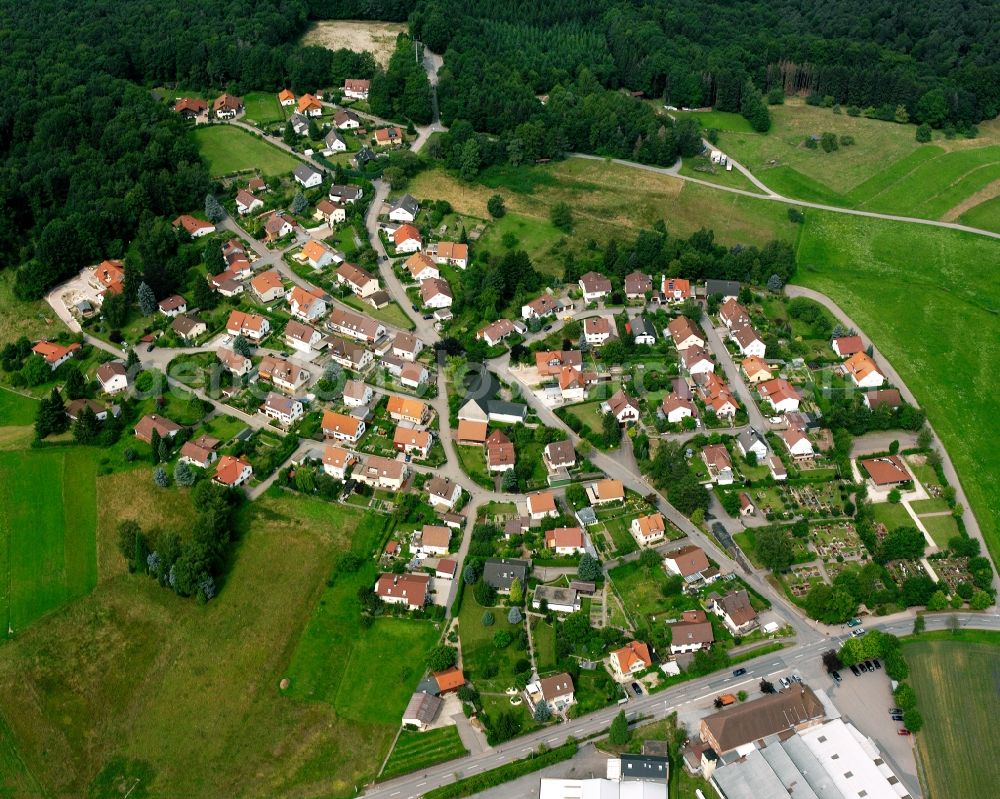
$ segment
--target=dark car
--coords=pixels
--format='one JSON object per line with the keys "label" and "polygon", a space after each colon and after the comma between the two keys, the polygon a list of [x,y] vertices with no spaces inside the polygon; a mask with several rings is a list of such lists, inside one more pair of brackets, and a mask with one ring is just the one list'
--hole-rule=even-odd
{"label": "dark car", "polygon": [[863,662],[858,664],[858,668],[862,671],[860,672],[866,673],[869,671],[869,667],[864,664]]}
{"label": "dark car", "polygon": [[155,349],[155,345],[153,344],[149,344],[146,349],[147,352],[151,352]]}
{"label": "dark car", "polygon": [[638,682],[632,682],[631,687],[636,696],[643,696],[643,690]]}
{"label": "dark car", "polygon": [[842,677],[839,672],[840,671],[835,670],[831,672],[831,673],[832,678],[838,683],[842,682]]}
{"label": "dark car", "polygon": [[747,668],[739,668],[733,671],[733,677],[739,677],[747,674]]}
{"label": "dark car", "polygon": [[868,671],[874,671],[874,666],[871,660],[867,660],[863,663]]}
{"label": "dark car", "polygon": [[903,715],[899,714],[893,714],[892,716],[891,714],[891,719],[895,721],[902,721],[903,719]]}
{"label": "dark car", "polygon": [[543,327],[543,332],[548,332],[552,330],[552,325],[550,324]]}
{"label": "dark car", "polygon": [[857,666],[852,664],[850,668],[852,672],[855,676],[859,676],[860,672]]}
{"label": "dark car", "polygon": [[873,658],[872,663],[875,669],[881,669],[881,667],[880,663],[878,659],[874,659]]}
{"label": "dark car", "polygon": [[422,316],[423,320],[431,320],[434,318],[432,314],[426,314]]}
{"label": "dark car", "polygon": [[418,305],[414,304],[412,304],[412,309],[415,311],[419,311],[420,309]]}

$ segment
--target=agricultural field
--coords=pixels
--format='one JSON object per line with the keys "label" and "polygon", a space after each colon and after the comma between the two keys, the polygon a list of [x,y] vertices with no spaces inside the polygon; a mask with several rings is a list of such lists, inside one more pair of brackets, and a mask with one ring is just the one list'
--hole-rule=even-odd
{"label": "agricultural field", "polygon": [[301,44],[321,46],[332,50],[345,49],[357,52],[368,51],[374,55],[378,63],[384,68],[387,64],[396,44],[396,37],[407,30],[406,24],[379,21],[332,20],[315,22],[303,37]]}
{"label": "agricultural field", "polygon": [[465,756],[468,752],[463,745],[456,726],[451,725],[420,732],[406,729],[402,730],[384,769],[379,776],[379,780],[386,780],[440,763]]}
{"label": "agricultural field", "polygon": [[0,427],[0,449],[12,449],[25,447],[29,445],[34,436],[34,424],[38,403],[35,399],[0,387],[0,419],[3,423]]}
{"label": "agricultural field", "polygon": [[258,170],[264,175],[269,176],[279,175],[294,170],[300,163],[297,159],[253,134],[231,125],[210,125],[197,128],[193,134],[213,176],[219,176],[241,171]]}
{"label": "agricultural field", "polygon": [[[1000,471],[1000,452],[985,431],[993,429],[995,413],[994,378],[1000,368],[1000,283],[983,275],[983,265],[997,261],[997,242],[971,234],[898,223],[809,212],[798,248],[799,273],[795,281],[829,295],[866,332],[896,369],[927,413],[954,463],[994,558],[1000,555],[1000,494],[990,476]],[[921,303],[913,303],[914,292],[920,293]],[[968,331],[977,331],[971,347]]]}
{"label": "agricultural field", "polygon": [[[773,126],[767,134],[758,134],[734,125],[716,124],[707,115],[690,114],[703,120],[703,126],[720,129],[719,147],[752,170],[768,187],[781,194],[803,200],[955,222],[966,214],[996,226],[1000,220],[994,205],[975,212],[977,205],[996,197],[1000,186],[1000,143],[994,123],[983,123],[978,139],[946,139],[939,132],[932,143],[922,144],[915,142],[915,127],[833,113],[830,109],[809,106],[800,101],[788,100],[784,105],[771,107]],[[830,153],[804,147],[805,138],[826,132],[853,137],[854,143]]]}
{"label": "agricultural field", "polygon": [[925,723],[917,738],[917,747],[926,777],[928,794],[936,799],[963,799],[967,797],[992,795],[1000,783],[1000,748],[994,735],[994,703],[983,699],[996,696],[996,663],[1000,653],[1000,634],[980,631],[964,631],[954,638],[950,633],[925,635],[907,640],[903,649],[918,699],[918,706]]}
{"label": "agricultural field", "polygon": [[[36,782],[43,789],[27,793],[84,796],[99,785],[104,768],[141,775],[149,796],[169,794],[206,796],[343,795],[375,775],[395,735],[402,706],[389,722],[393,703],[408,699],[412,685],[393,687],[387,695],[341,696],[340,683],[353,667],[348,665],[352,646],[363,645],[376,665],[394,659],[380,646],[411,646],[415,670],[423,668],[419,648],[436,639],[436,634],[396,635],[375,625],[362,635],[325,612],[332,589],[323,588],[338,552],[351,548],[366,552],[376,545],[382,520],[316,500],[266,496],[240,512],[241,540],[220,595],[205,607],[175,596],[147,578],[120,573],[103,577],[95,592],[37,622],[0,649],[0,765],[14,758],[23,764],[24,775],[13,772],[14,785]],[[138,471],[99,479],[119,493],[152,482]],[[139,509],[169,520],[192,512],[184,494],[161,492],[171,498],[175,514],[147,504]],[[98,547],[114,549],[114,518],[102,519]],[[391,666],[378,666],[378,679],[399,679]],[[310,684],[329,689],[306,697]],[[357,588],[343,581],[353,603]],[[281,692],[278,682],[289,677],[289,691]],[[236,740],[241,757],[232,757]]]}
{"label": "agricultural field", "polygon": [[0,452],[0,608],[3,637],[19,634],[33,622],[71,600],[86,595],[98,582],[95,544],[96,510],[96,462],[92,451],[79,448],[54,448],[49,450]]}

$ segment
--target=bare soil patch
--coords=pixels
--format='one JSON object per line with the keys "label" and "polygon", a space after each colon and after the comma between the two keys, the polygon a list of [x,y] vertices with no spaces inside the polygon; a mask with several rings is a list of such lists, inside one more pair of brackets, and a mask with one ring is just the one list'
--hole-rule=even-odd
{"label": "bare soil patch", "polygon": [[1000,180],[995,180],[968,197],[950,209],[941,217],[942,221],[951,222],[957,221],[961,215],[968,211],[977,205],[1000,196]]}
{"label": "bare soil patch", "polygon": [[335,50],[342,48],[357,52],[366,50],[372,52],[380,65],[386,66],[394,49],[398,34],[407,30],[404,23],[332,20],[316,22],[306,33],[301,42],[306,45],[316,45]]}

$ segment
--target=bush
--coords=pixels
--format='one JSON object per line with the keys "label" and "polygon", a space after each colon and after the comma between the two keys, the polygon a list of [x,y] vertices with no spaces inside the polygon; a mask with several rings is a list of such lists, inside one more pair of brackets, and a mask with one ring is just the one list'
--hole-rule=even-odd
{"label": "bush", "polygon": [[489,611],[485,611],[482,617],[482,625],[486,627],[492,626],[494,624],[495,620],[493,613]]}
{"label": "bush", "polygon": [[926,122],[917,127],[915,137],[916,141],[920,143],[927,143],[931,141],[932,137],[932,129]]}
{"label": "bush", "polygon": [[446,670],[456,665],[458,657],[458,651],[453,647],[442,645],[438,645],[429,652],[426,659],[426,664],[428,669],[433,672],[437,672]]}
{"label": "bush", "polygon": [[503,649],[509,646],[512,641],[512,636],[510,632],[506,630],[498,630],[493,637],[493,646],[498,649]]}

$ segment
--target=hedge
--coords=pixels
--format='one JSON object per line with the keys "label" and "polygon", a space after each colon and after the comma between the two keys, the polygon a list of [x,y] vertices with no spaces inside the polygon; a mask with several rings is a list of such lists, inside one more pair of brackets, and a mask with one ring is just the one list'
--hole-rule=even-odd
{"label": "hedge", "polygon": [[534,753],[528,757],[455,782],[432,789],[424,793],[424,799],[457,799],[470,796],[571,758],[577,753],[578,745],[574,740],[542,753]]}

